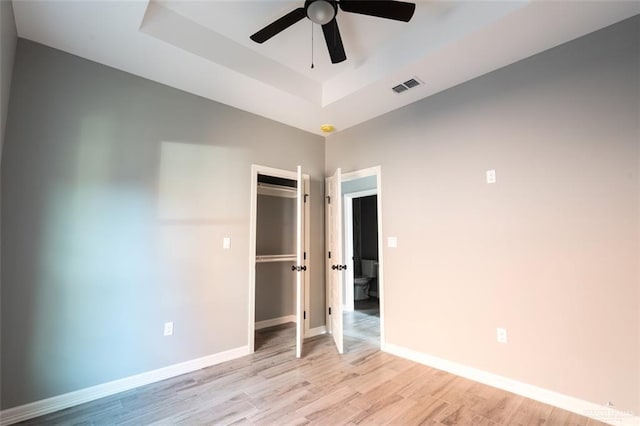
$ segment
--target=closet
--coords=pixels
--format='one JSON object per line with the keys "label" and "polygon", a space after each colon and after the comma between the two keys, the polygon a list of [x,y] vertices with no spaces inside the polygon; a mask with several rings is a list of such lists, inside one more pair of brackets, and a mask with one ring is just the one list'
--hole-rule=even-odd
{"label": "closet", "polygon": [[258,187],[256,225],[256,268],[255,315],[256,329],[289,322],[295,322],[295,277],[290,268],[296,263],[296,181],[262,175],[258,175]]}
{"label": "closet", "polygon": [[304,216],[305,180],[302,176],[300,168],[297,172],[277,171],[272,169],[265,171],[258,168],[253,173],[254,180],[255,198],[252,202],[255,207],[255,237],[254,294],[253,325],[255,330],[290,322],[296,323],[296,356],[300,356],[306,316],[304,295],[306,271],[306,254],[304,250]]}

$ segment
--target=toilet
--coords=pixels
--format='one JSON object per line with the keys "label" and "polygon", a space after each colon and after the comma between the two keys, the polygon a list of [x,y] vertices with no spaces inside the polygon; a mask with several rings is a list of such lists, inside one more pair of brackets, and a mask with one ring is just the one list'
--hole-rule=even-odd
{"label": "toilet", "polygon": [[378,263],[376,260],[366,259],[362,259],[361,264],[362,276],[354,278],[354,300],[356,301],[365,300],[369,298],[369,284],[372,278],[377,277],[377,271]]}

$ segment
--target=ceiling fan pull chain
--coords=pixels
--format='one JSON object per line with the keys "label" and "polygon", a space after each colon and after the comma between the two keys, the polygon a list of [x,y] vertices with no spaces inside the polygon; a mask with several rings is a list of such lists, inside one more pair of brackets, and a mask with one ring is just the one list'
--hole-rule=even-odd
{"label": "ceiling fan pull chain", "polygon": [[311,69],[315,68],[314,67],[314,46],[313,21],[311,21]]}

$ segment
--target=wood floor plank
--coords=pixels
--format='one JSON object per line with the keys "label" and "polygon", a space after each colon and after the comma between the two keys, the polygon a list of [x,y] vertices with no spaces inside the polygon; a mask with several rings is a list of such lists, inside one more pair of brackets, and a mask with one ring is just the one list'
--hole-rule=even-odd
{"label": "wood floor plank", "polygon": [[525,399],[517,408],[513,414],[508,420],[508,425],[519,426],[538,426],[547,425],[553,408],[552,406],[533,400]]}
{"label": "wood floor plank", "polygon": [[183,425],[295,426],[308,424],[325,426],[374,424],[379,425],[486,426],[537,425],[598,426],[602,423],[444,372],[381,352],[379,348],[379,317],[374,305],[369,301],[360,305],[366,309],[345,314],[345,355],[338,355],[331,336],[323,335],[306,340],[302,359],[295,359],[295,325],[287,324],[256,331],[256,352],[251,355],[23,422],[28,425]]}
{"label": "wood floor plank", "polygon": [[439,370],[429,369],[422,375],[420,380],[417,380],[409,384],[400,394],[405,397],[413,399],[417,401],[425,397],[431,397],[436,393],[443,390],[454,381],[458,377]]}
{"label": "wood floor plank", "polygon": [[389,423],[392,424],[408,426],[419,425],[434,425],[443,424],[439,421],[443,419],[444,414],[449,406],[448,402],[435,398],[431,397],[413,405],[413,406],[392,418]]}
{"label": "wood floor plank", "polygon": [[309,424],[312,425],[325,426],[329,425],[334,426],[339,426],[346,425],[351,423],[351,419],[359,413],[359,410],[349,405],[339,405],[319,416],[312,416],[312,419]]}
{"label": "wood floor plank", "polygon": [[329,414],[333,410],[338,409],[361,394],[346,386],[344,386],[324,395],[315,401],[297,410],[295,412],[311,420],[315,420]]}
{"label": "wood floor plank", "polygon": [[382,367],[371,371],[369,373],[360,375],[349,382],[349,386],[360,393],[366,393],[397,376],[397,372],[386,367]]}
{"label": "wood floor plank", "polygon": [[443,414],[440,424],[448,426],[460,425],[479,426],[496,426],[501,424],[485,417],[472,410],[468,407],[463,405],[459,405],[455,406],[453,405],[448,407]]}
{"label": "wood floor plank", "polygon": [[480,396],[473,405],[469,405],[470,409],[482,416],[501,424],[507,424],[508,419],[510,419],[520,405],[525,399],[524,397],[478,383],[474,383],[468,392],[473,393]]}
{"label": "wood floor plank", "polygon": [[369,408],[366,410],[362,411],[351,420],[354,424],[362,425],[373,424],[377,425],[386,424],[402,413],[413,408],[416,404],[415,402],[404,398],[396,394],[389,394],[384,398],[377,401]]}
{"label": "wood floor plank", "polygon": [[355,406],[363,410],[366,410],[379,401],[385,398],[390,394],[394,394],[398,391],[404,388],[407,384],[403,381],[389,380],[380,384],[374,388],[361,394],[361,395],[351,401],[350,404]]}
{"label": "wood floor plank", "polygon": [[554,407],[549,415],[549,419],[548,424],[553,425],[576,426],[587,426],[589,419],[580,415],[556,408]]}
{"label": "wood floor plank", "polygon": [[265,408],[261,407],[259,411],[248,418],[253,424],[274,424],[285,421],[295,423],[302,421],[308,422],[308,419],[296,412],[300,408],[305,407],[321,398],[321,394],[309,392],[306,388],[302,388],[288,394],[285,398],[275,401],[270,405]]}

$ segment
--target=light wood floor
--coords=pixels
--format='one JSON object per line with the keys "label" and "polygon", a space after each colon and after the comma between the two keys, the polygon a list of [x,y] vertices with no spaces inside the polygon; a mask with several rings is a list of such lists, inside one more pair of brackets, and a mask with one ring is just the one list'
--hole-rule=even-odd
{"label": "light wood floor", "polygon": [[372,329],[379,321],[375,311],[366,310],[345,315],[345,342],[347,350],[343,356],[337,355],[330,336],[318,336],[306,341],[303,359],[296,359],[294,349],[295,327],[291,324],[260,330],[256,335],[256,353],[242,358],[47,415],[23,424],[101,425],[114,424],[137,425],[157,424],[274,425],[297,425],[308,424],[331,425],[389,424],[396,425],[603,425],[598,422],[540,403],[384,353],[379,350],[379,330]]}
{"label": "light wood floor", "polygon": [[344,335],[346,339],[345,344],[348,351],[350,344],[355,343],[363,344],[366,343],[373,347],[380,348],[380,330],[379,307],[378,299],[374,298],[366,300],[354,302],[355,308],[355,312],[345,312],[343,319],[343,323]]}

